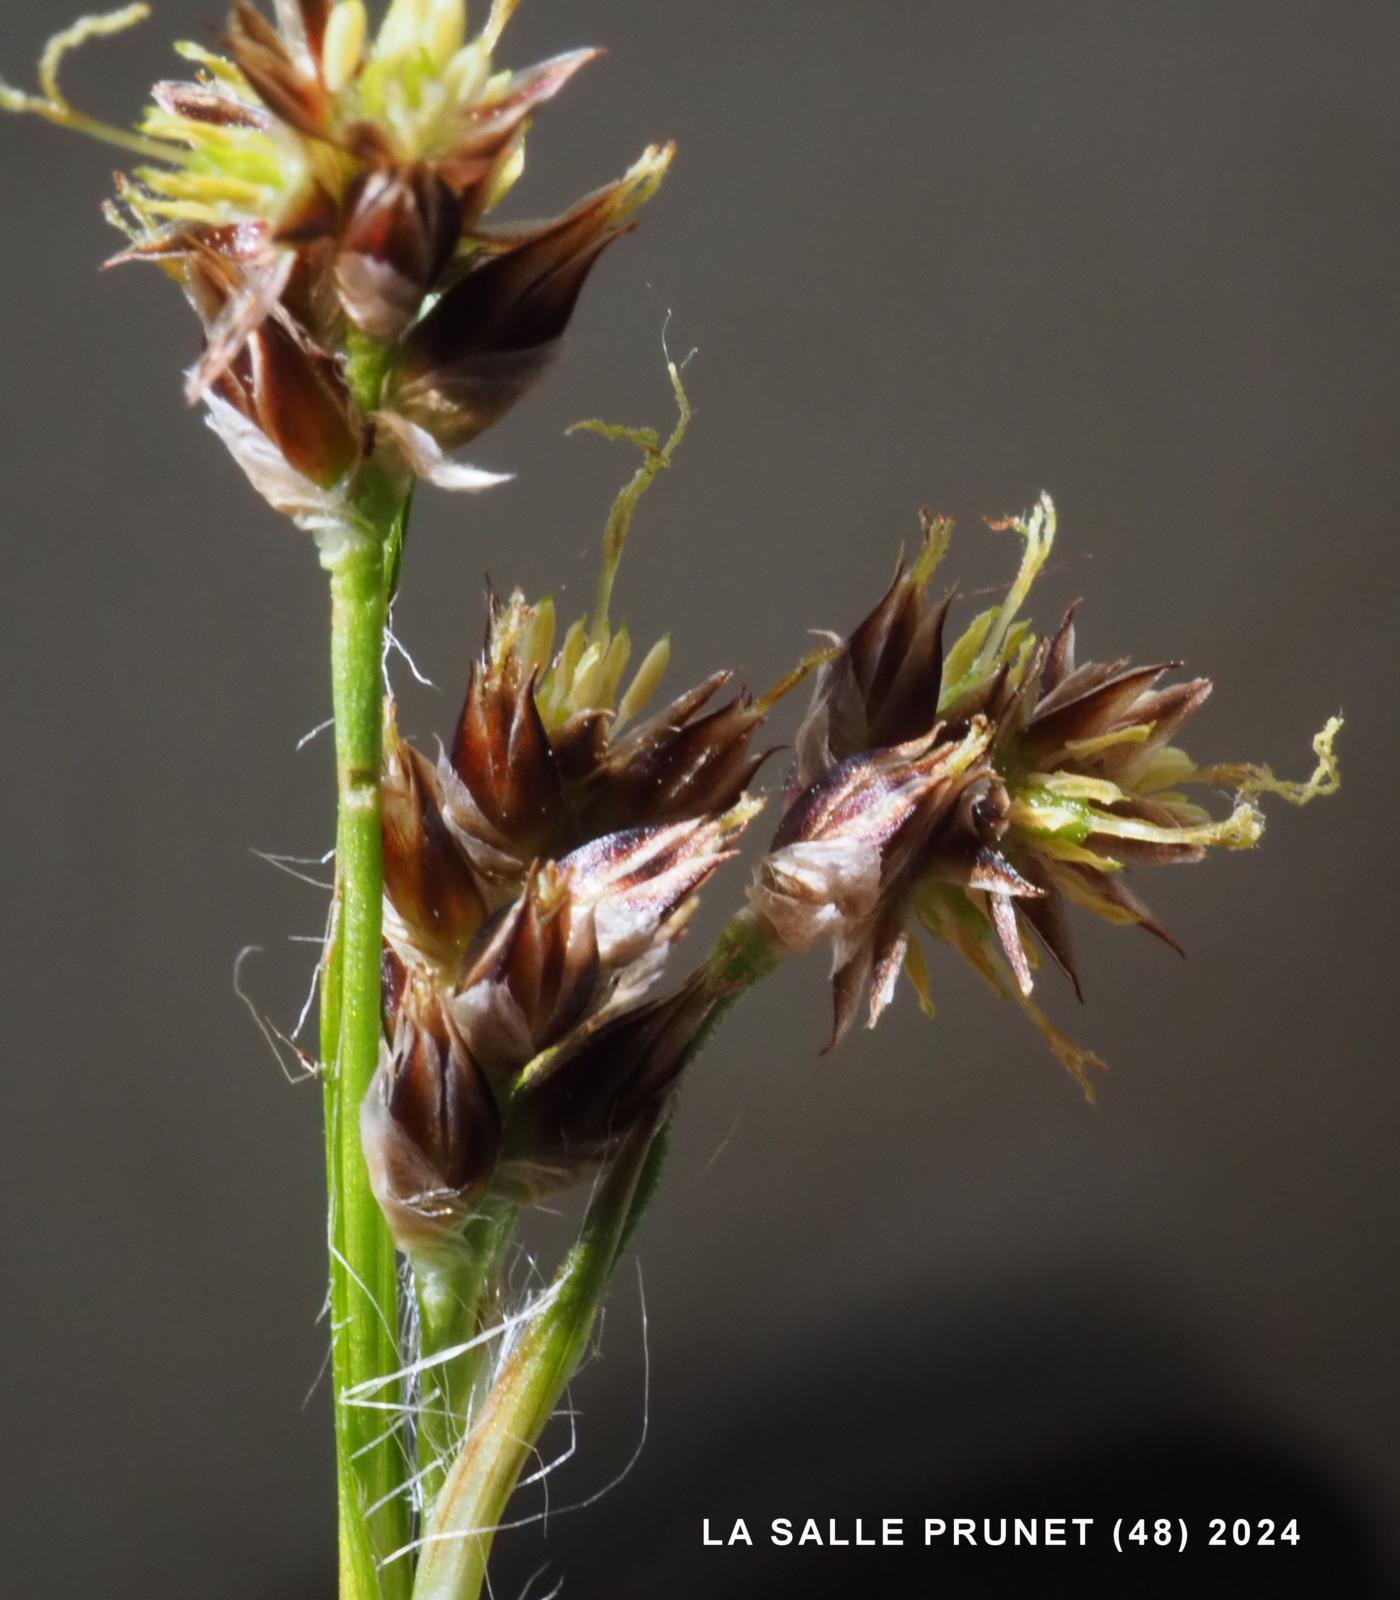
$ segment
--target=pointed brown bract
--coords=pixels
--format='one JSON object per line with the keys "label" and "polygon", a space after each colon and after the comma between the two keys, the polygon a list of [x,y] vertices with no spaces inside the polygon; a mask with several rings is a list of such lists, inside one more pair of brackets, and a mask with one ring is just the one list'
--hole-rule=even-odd
{"label": "pointed brown bract", "polygon": [[235,0],[225,40],[229,55],[268,109],[285,123],[310,138],[320,138],[327,130],[331,101],[318,75],[305,69],[294,57],[282,33],[247,0]]}
{"label": "pointed brown bract", "polygon": [[883,598],[845,641],[838,655],[820,669],[809,710],[797,736],[798,782],[808,785],[834,764],[859,753],[916,739],[938,720],[942,673],[942,635],[951,595],[935,607],[927,601],[927,583],[951,533],[951,523],[924,515],[922,551],[911,568],[901,553],[894,579]]}
{"label": "pointed brown bract", "polygon": [[598,839],[573,852],[565,861],[577,897],[594,908],[603,960],[614,967],[629,965],[672,937],[670,922],[717,869],[734,855],[733,842],[761,807],[759,802],[741,801],[723,814],[666,825],[628,830]]}
{"label": "pointed brown bract", "polygon": [[658,185],[672,154],[669,149],[649,151],[629,175],[593,195],[553,222],[486,241],[430,312],[408,333],[388,403],[395,411],[427,430],[446,450],[464,444],[504,415],[544,373],[558,346],[588,274],[604,248],[632,226],[631,215]]}
{"label": "pointed brown bract", "polygon": [[434,170],[459,199],[464,227],[475,228],[490,200],[494,180],[516,150],[526,124],[539,108],[556,96],[582,67],[601,54],[593,48],[570,51],[514,74],[458,122],[453,139],[432,158]]}
{"label": "pointed brown bract", "polygon": [[600,749],[594,770],[580,786],[579,808],[583,827],[588,832],[668,821],[727,810],[743,793],[766,756],[749,748],[768,711],[744,691],[719,709],[699,714],[731,674],[721,671],[631,731]]}
{"label": "pointed brown bract", "polygon": [[519,873],[535,857],[557,854],[565,835],[562,785],[551,746],[535,703],[534,675],[523,676],[514,661],[492,662],[487,655],[473,665],[465,699],[444,771],[446,815],[483,871],[497,875]]}
{"label": "pointed brown bract", "polygon": [[338,482],[360,458],[362,438],[355,410],[334,361],[296,341],[280,324],[270,320],[254,331],[220,383],[220,393],[256,422],[294,471],[324,488]]}
{"label": "pointed brown bract", "polygon": [[485,899],[462,849],[443,819],[436,772],[420,754],[401,741],[394,742],[386,758],[382,787],[382,826],[385,893],[388,901],[387,933],[391,939],[406,946],[413,956],[453,971],[488,913]]}
{"label": "pointed brown bract", "polygon": [[155,105],[172,116],[221,128],[240,128],[266,132],[273,126],[273,119],[267,112],[236,97],[227,90],[199,83],[180,81],[162,81],[153,86],[150,94]]}
{"label": "pointed brown bract", "polygon": [[[191,241],[173,262],[206,329],[206,354],[197,379],[259,430],[292,473],[323,489],[340,481],[361,458],[364,431],[336,363],[284,320],[263,315],[258,289],[264,257],[246,269],[230,256],[217,254],[200,241]],[[270,280],[278,293],[288,274]]]}
{"label": "pointed brown bract", "polygon": [[490,1181],[501,1141],[500,1116],[488,1085],[439,997],[410,986],[400,1007],[392,1044],[386,1046],[361,1112],[361,1138],[373,1189],[399,1247],[414,1255],[452,1248],[474,1200]]}
{"label": "pointed brown bract", "polygon": [[[1018,725],[999,746],[1000,756],[1023,777],[1017,808],[1016,852],[1044,889],[1046,902],[1035,915],[1023,907],[1027,922],[1079,989],[1058,907],[1063,895],[1114,921],[1139,924],[1179,951],[1180,947],[1121,878],[1121,866],[1199,861],[1218,838],[1206,812],[1168,787],[1193,775],[1194,764],[1168,744],[1211,694],[1207,678],[1159,688],[1169,665],[1132,666],[1127,660],[1075,665],[1074,606],[1050,640],[1036,654],[1021,686]],[[1040,830],[1033,824],[1047,819],[1068,825]],[[1072,811],[1058,818],[1054,810],[1059,797]]]}
{"label": "pointed brown bract", "polygon": [[485,1070],[497,1079],[513,1072],[560,1038],[579,1021],[598,996],[603,976],[592,909],[574,896],[568,872],[548,863],[533,867],[521,897],[488,927],[467,959],[451,1003],[453,1014]]}

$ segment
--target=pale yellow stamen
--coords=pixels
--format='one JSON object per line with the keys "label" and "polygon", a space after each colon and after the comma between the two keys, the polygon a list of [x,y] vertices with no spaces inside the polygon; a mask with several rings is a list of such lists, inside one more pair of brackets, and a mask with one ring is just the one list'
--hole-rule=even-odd
{"label": "pale yellow stamen", "polygon": [[1122,863],[1112,858],[1099,855],[1082,845],[1063,839],[1046,838],[1035,841],[1037,853],[1068,863],[1086,867],[1098,872],[1115,872],[1123,870]]}
{"label": "pale yellow stamen", "polygon": [[940,709],[950,704],[962,694],[969,685],[974,663],[997,614],[997,608],[991,608],[974,617],[963,632],[946,653],[943,674],[944,688],[940,698]]}
{"label": "pale yellow stamen", "polygon": [[465,106],[474,103],[480,96],[490,75],[490,53],[482,40],[476,40],[462,46],[447,63],[442,74],[442,82],[447,99],[454,105]]}
{"label": "pale yellow stamen", "polygon": [[588,646],[578,664],[568,696],[575,710],[593,707],[597,702],[597,697],[602,678],[606,652],[598,642]]}
{"label": "pale yellow stamen", "polygon": [[465,43],[467,24],[465,0],[429,0],[425,20],[424,41],[434,64],[440,68],[448,64]]}
{"label": "pale yellow stamen", "polygon": [[625,625],[613,640],[605,655],[600,690],[600,703],[610,705],[615,701],[631,652],[631,640]]}
{"label": "pale yellow stamen", "polygon": [[386,59],[410,53],[422,47],[425,16],[424,0],[392,0],[374,43],[377,58]]}
{"label": "pale yellow stamen", "polygon": [[200,45],[186,41],[179,41],[173,47],[176,55],[199,66],[213,78],[235,90],[241,98],[248,99],[252,94],[251,88],[241,72],[233,63]]}
{"label": "pale yellow stamen", "polygon": [[526,160],[524,128],[517,131],[503,156],[499,159],[483,191],[483,205],[486,210],[494,209],[515,185],[524,173]]}
{"label": "pale yellow stamen", "polygon": [[554,674],[558,683],[566,687],[571,683],[586,646],[586,632],[582,620],[575,620],[566,632],[561,650],[554,667]]}
{"label": "pale yellow stamen", "polygon": [[1185,751],[1175,747],[1165,747],[1155,752],[1133,780],[1132,787],[1138,794],[1151,794],[1192,780],[1197,771],[1194,761]]}
{"label": "pale yellow stamen", "polygon": [[368,15],[364,0],[338,0],[327,21],[322,50],[322,68],[326,87],[333,94],[338,94],[354,77],[360,68],[368,32]]}
{"label": "pale yellow stamen", "polygon": [[1042,789],[1069,799],[1080,799],[1112,806],[1125,798],[1123,791],[1111,781],[1065,772],[1052,773],[1030,773],[1025,780],[1028,786]]}
{"label": "pale yellow stamen", "polygon": [[547,597],[536,605],[523,637],[521,647],[524,665],[527,671],[544,668],[552,654],[556,625],[556,610],[552,597]]}
{"label": "pale yellow stamen", "polygon": [[814,672],[838,658],[844,652],[844,644],[838,643],[820,646],[809,652],[788,672],[754,702],[754,709],[765,714],[778,704],[783,698]]}
{"label": "pale yellow stamen", "polygon": [[637,714],[652,696],[658,686],[669,664],[670,652],[670,637],[664,637],[653,645],[643,660],[621,700],[613,726],[615,731]]}
{"label": "pale yellow stamen", "polygon": [[1070,758],[1078,760],[1087,758],[1122,744],[1137,744],[1145,742],[1151,735],[1152,724],[1135,724],[1086,739],[1066,741],[1064,748]]}

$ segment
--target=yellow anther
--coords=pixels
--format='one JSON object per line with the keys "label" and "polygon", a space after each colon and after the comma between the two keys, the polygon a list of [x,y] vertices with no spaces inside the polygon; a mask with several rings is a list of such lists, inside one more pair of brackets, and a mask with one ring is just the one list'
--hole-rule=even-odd
{"label": "yellow anther", "polygon": [[616,699],[621,680],[631,654],[630,636],[624,625],[608,646],[604,657],[602,677],[600,685],[600,703],[611,705]]}
{"label": "yellow anther", "polygon": [[615,730],[636,715],[649,700],[658,686],[669,664],[670,650],[669,637],[662,637],[647,653],[620,702],[614,726]]}
{"label": "yellow anther", "polygon": [[368,17],[364,0],[337,0],[328,18],[322,48],[322,68],[326,87],[333,94],[338,93],[353,79],[361,65],[368,28]]}
{"label": "yellow anther", "polygon": [[386,59],[411,53],[422,47],[424,42],[425,7],[424,0],[392,0],[376,38],[375,53],[379,58]]}
{"label": "yellow anther", "polygon": [[585,647],[586,635],[583,620],[576,620],[567,630],[555,668],[556,672],[561,683],[567,684],[573,677]]}
{"label": "yellow anther", "polygon": [[435,65],[441,68],[447,65],[464,45],[467,27],[465,0],[428,0],[423,41]]}
{"label": "yellow anther", "polygon": [[466,106],[475,102],[480,96],[490,75],[490,57],[488,49],[480,39],[460,46],[447,62],[441,75],[444,90],[449,102],[459,106]]}
{"label": "yellow anther", "polygon": [[602,682],[605,652],[598,644],[592,644],[585,650],[573,675],[573,681],[569,691],[569,697],[574,711],[591,708],[596,705],[598,692]]}
{"label": "yellow anther", "polygon": [[506,154],[499,160],[484,189],[484,203],[487,210],[493,209],[518,182],[525,169],[525,154],[524,133],[522,129],[514,136]]}
{"label": "yellow anther", "polygon": [[463,46],[443,68],[442,77],[443,89],[454,106],[471,106],[481,98],[486,79],[491,77],[491,53],[478,37]]}
{"label": "yellow anther", "polygon": [[545,668],[552,653],[556,627],[556,610],[552,598],[546,597],[533,608],[533,613],[522,637],[520,648],[522,663],[526,671]]}

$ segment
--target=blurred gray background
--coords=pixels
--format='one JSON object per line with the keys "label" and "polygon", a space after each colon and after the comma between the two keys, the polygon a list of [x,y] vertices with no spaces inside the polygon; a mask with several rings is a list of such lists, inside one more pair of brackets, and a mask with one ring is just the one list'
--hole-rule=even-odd
{"label": "blurred gray background", "polygon": [[[580,416],[664,424],[663,314],[698,408],[692,439],[642,511],[618,594],[636,635],[673,632],[675,688],[724,663],[766,686],[806,647],[808,627],[850,625],[879,591],[922,503],[954,515],[965,616],[1016,557],[979,519],[1055,492],[1063,532],[1039,616],[1083,593],[1082,648],[1183,659],[1218,682],[1190,742],[1203,759],[1255,757],[1302,776],[1313,730],[1344,708],[1344,793],[1304,814],[1273,806],[1266,847],[1144,885],[1190,956],[1078,919],[1088,1009],[1046,975],[1041,997],[1113,1066],[1092,1110],[1019,1016],[938,951],[934,1025],[904,995],[880,1030],[821,1058],[829,1012],[821,959],[793,965],[740,1011],[687,1088],[669,1179],[639,1244],[651,1349],[646,1449],[601,1504],[504,1541],[497,1596],[515,1596],[541,1562],[576,1595],[1051,1592],[1072,1561],[974,1562],[702,1552],[699,1518],[910,1514],[1301,1516],[1304,1546],[1251,1560],[1228,1593],[1285,1593],[1327,1553],[1312,1594],[1390,1594],[1388,1531],[1400,1498],[1393,909],[1397,862],[1394,625],[1400,514],[1400,7],[1380,0],[1059,0],[989,6],[973,0],[530,0],[507,35],[511,63],[594,41],[609,51],[539,122],[512,214],[544,213],[621,170],[649,138],[675,136],[681,155],[663,194],[591,284],[560,369],[473,457],[519,480],[472,502],[422,495],[397,623],[437,695],[394,668],[412,735],[447,732],[482,623],[482,575],[584,608],[609,496],[634,464],[623,447],[562,434]],[[330,843],[329,743],[296,744],[327,713],[322,580],[309,546],[262,508],[178,393],[196,331],[158,273],[95,271],[116,244],[99,219],[112,155],[40,124],[0,124],[4,731],[3,1491],[2,1588],[17,1595],[328,1596],[333,1492],[324,1357],[319,1097],[284,1082],[232,988],[236,952],[257,1003],[290,1025],[309,977],[322,900],[254,859],[253,849],[317,855]],[[619,1278],[600,1359],[577,1386],[582,1448],[552,1483],[554,1511],[603,1489],[635,1452],[647,1391],[632,1268]],[[66,81],[81,105],[123,120],[170,65],[170,35],[209,36],[220,0],[160,0],[156,24],[72,60]],[[0,69],[20,82],[66,8],[51,0],[6,0]],[[1133,1593],[1215,1593],[1146,1557]],[[735,868],[710,891],[716,916],[744,882]]]}

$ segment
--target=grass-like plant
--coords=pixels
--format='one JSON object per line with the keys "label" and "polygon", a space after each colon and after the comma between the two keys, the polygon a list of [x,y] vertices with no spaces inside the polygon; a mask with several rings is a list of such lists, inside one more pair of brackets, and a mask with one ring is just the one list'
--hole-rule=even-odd
{"label": "grass-like plant", "polygon": [[[380,669],[415,488],[481,492],[501,480],[455,458],[547,371],[593,264],[661,184],[672,149],[651,145],[625,175],[545,224],[494,226],[487,218],[523,174],[526,129],[594,53],[583,49],[519,72],[494,61],[514,0],[497,0],[474,38],[461,0],[393,0],[373,29],[363,0],[276,0],[275,21],[237,0],[218,51],[179,44],[188,77],[158,84],[134,131],[104,125],[69,104],[58,79],[66,51],[143,19],[144,4],[81,20],[50,41],[32,94],[0,85],[0,104],[107,141],[137,161],[108,210],[127,239],[118,259],[154,265],[185,293],[205,336],[186,388],[260,496],[308,534],[329,579],[338,815],[334,904],[320,974],[341,1600],[475,1600],[512,1491],[585,1348],[617,1264],[654,1192],[680,1080],[727,1009],[790,954],[832,946],[835,1044],[864,1005],[872,1027],[904,976],[931,1013],[925,940],[950,946],[1028,1016],[1088,1094],[1100,1062],[1057,1028],[1031,997],[1042,955],[1077,984],[1066,903],[1172,940],[1128,883],[1126,869],[1255,845],[1265,792],[1302,804],[1337,787],[1334,717],[1316,738],[1317,771],[1297,784],[1252,765],[1197,765],[1174,741],[1211,691],[1207,679],[1163,684],[1167,666],[1076,660],[1074,612],[1042,635],[1024,613],[1057,531],[1052,501],[993,526],[1019,541],[1019,566],[1004,600],[949,632],[952,595],[929,599],[952,524],[925,518],[918,547],[865,618],[760,697],[728,690],[724,671],[652,710],[668,661],[664,638],[634,662],[630,632],[613,619],[613,584],[640,498],[680,445],[691,414],[674,366],[678,421],[669,434],[585,424],[642,452],[606,523],[594,608],[559,631],[552,601],[488,595],[485,643],[437,762],[399,738]],[[770,845],[717,945],[678,983],[665,976],[696,899],[757,815],[758,732],[802,680],[813,683]],[[578,1237],[542,1294],[512,1305],[504,1271],[522,1213],[548,1196],[592,1184]],[[1222,818],[1192,796],[1209,787],[1234,793]]]}

